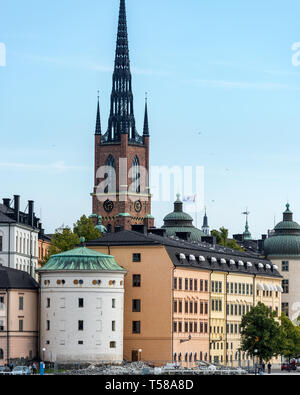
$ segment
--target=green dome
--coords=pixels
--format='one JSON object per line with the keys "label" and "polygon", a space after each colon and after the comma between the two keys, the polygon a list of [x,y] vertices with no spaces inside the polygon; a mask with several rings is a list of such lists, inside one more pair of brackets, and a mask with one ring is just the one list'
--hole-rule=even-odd
{"label": "green dome", "polygon": [[174,212],[169,214],[164,218],[164,222],[169,221],[185,221],[192,222],[193,220],[193,219],[189,214],[182,212]]}
{"label": "green dome", "polygon": [[174,211],[166,216],[164,219],[164,225],[162,228],[166,230],[166,236],[170,237],[172,236],[176,236],[177,233],[190,233],[190,241],[196,241],[200,242],[202,237],[207,235],[202,231],[193,226],[193,218],[188,214],[183,211],[183,204],[180,199],[179,194],[175,203],[174,204]]}
{"label": "green dome", "polygon": [[287,210],[283,214],[283,221],[276,226],[274,235],[265,240],[264,245],[264,252],[267,257],[278,257],[287,258],[300,257],[300,225],[293,221],[293,213],[289,209],[289,204],[287,204]]}
{"label": "green dome", "polygon": [[37,270],[38,272],[51,271],[119,271],[124,271],[124,269],[117,264],[114,257],[109,255],[106,255],[82,246],[82,247],[74,249],[70,251],[65,252],[54,255],[52,255],[46,265],[41,268]]}

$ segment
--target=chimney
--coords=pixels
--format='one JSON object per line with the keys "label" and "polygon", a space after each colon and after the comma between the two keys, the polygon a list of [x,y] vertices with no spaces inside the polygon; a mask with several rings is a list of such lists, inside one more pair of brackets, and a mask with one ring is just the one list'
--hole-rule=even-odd
{"label": "chimney", "polygon": [[20,196],[18,195],[14,195],[14,216],[17,223],[21,222],[20,221]]}
{"label": "chimney", "polygon": [[34,225],[33,221],[34,211],[34,201],[30,200],[28,202],[29,211],[28,209],[28,224],[29,226],[33,226]]}
{"label": "chimney", "polygon": [[3,204],[8,208],[10,208],[10,204],[11,200],[12,199],[6,198],[3,199]]}

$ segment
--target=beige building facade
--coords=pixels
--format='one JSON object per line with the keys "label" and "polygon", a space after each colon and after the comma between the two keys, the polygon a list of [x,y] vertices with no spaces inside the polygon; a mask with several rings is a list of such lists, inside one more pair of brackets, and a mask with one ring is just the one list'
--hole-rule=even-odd
{"label": "beige building facade", "polygon": [[12,361],[24,359],[30,362],[38,357],[38,294],[39,286],[32,277],[28,274],[18,270],[0,267],[0,366],[8,363]]}

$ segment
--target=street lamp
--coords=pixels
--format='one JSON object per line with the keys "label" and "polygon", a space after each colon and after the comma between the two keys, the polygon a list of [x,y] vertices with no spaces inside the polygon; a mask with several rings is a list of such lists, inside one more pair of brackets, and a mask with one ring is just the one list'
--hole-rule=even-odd
{"label": "street lamp", "polygon": [[[258,354],[258,350],[256,348],[254,351],[254,358],[255,360],[255,356]],[[255,375],[257,375],[257,362],[255,362]]]}
{"label": "street lamp", "polygon": [[45,360],[45,353],[46,349],[44,348],[42,349],[43,353],[43,363]]}

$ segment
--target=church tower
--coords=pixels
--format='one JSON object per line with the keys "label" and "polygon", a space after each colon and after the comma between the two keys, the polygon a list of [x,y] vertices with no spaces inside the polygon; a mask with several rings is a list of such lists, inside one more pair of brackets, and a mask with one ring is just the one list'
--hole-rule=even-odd
{"label": "church tower", "polygon": [[146,97],[143,136],[137,132],[134,111],[134,103],[132,89],[132,78],[130,67],[129,51],[125,0],[120,0],[120,7],[114,69],[112,81],[112,90],[110,104],[110,112],[107,131],[103,135],[101,125],[99,97],[98,98],[95,134],[95,184],[93,196],[93,213],[102,216],[102,222],[109,232],[137,229],[136,226],[154,227],[154,219],[151,215],[151,198],[149,184],[149,151],[150,139],[148,117],[147,99]]}

